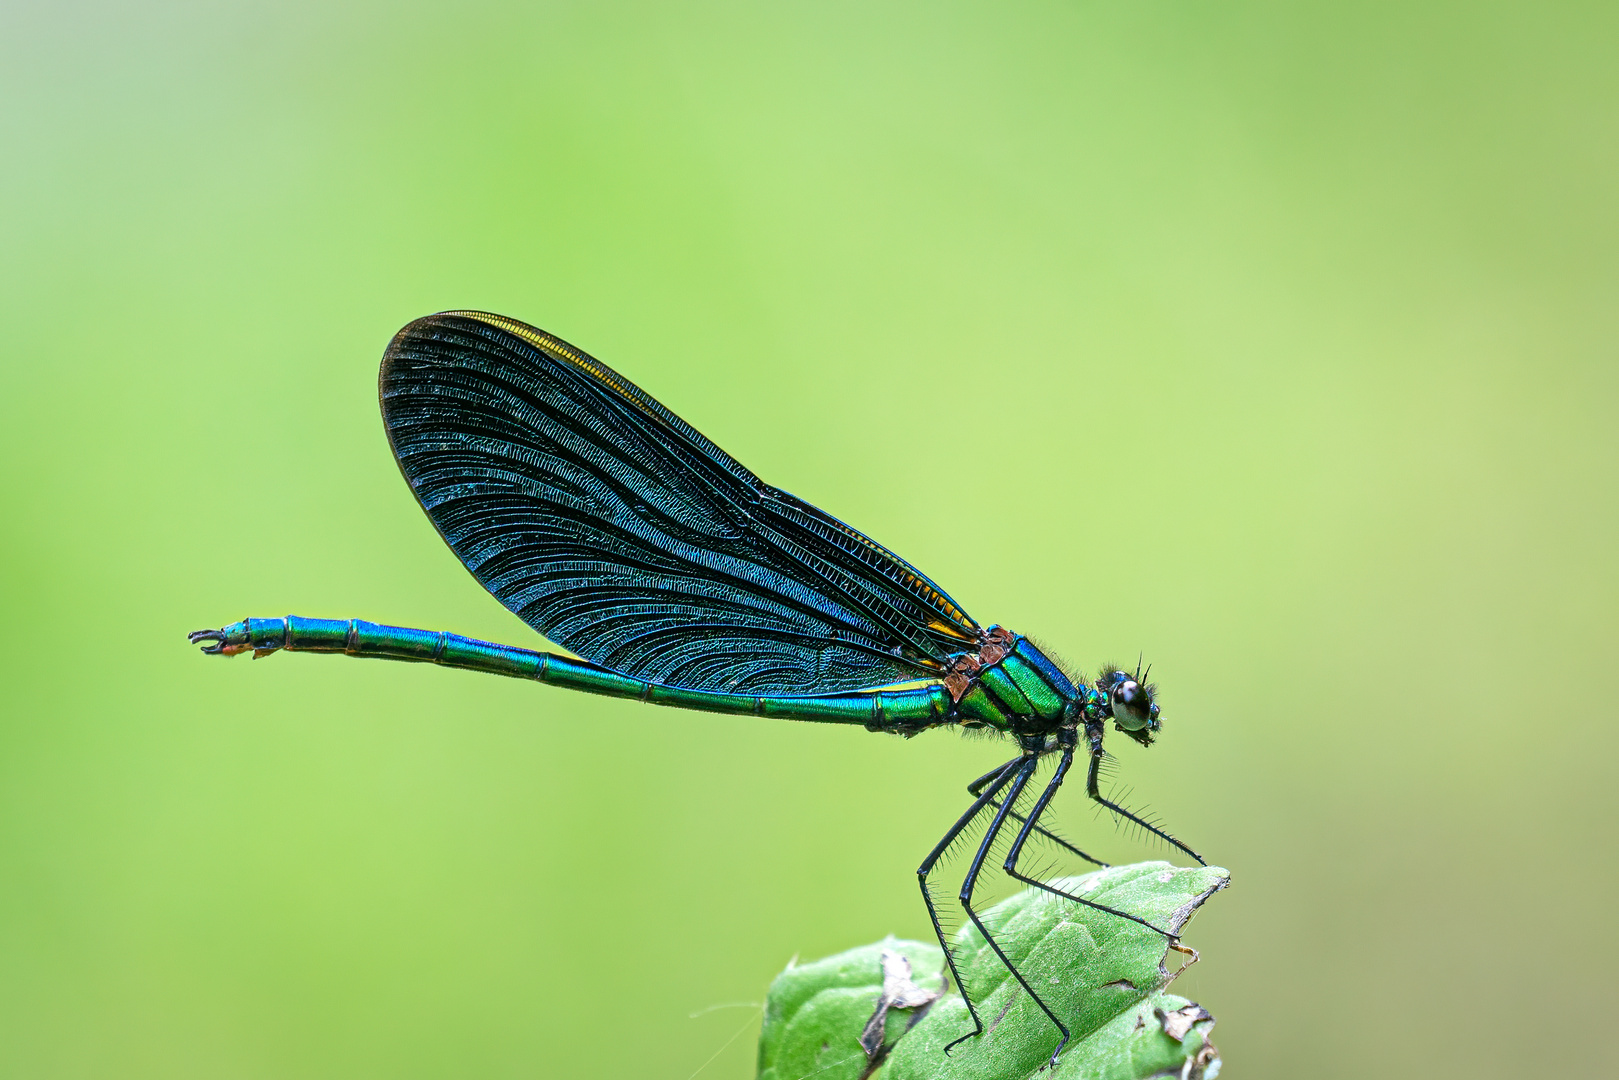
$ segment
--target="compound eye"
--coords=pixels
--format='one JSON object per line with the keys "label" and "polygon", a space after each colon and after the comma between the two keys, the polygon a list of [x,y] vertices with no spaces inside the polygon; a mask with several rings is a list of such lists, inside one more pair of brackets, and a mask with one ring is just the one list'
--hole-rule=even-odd
{"label": "compound eye", "polygon": [[1125,678],[1115,684],[1110,694],[1113,717],[1120,727],[1128,731],[1134,731],[1146,728],[1156,711],[1150,692],[1133,679]]}

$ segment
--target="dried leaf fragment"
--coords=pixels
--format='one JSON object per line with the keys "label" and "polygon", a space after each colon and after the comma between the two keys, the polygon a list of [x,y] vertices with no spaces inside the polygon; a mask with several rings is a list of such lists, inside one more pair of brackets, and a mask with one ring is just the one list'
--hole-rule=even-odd
{"label": "dried leaf fragment", "polygon": [[869,1062],[874,1062],[883,1049],[887,1013],[892,1008],[912,1008],[929,1005],[941,996],[941,990],[929,990],[918,986],[912,979],[912,967],[908,958],[891,949],[884,949],[880,955],[880,963],[883,973],[883,985],[875,1011],[864,1027],[858,1040]]}
{"label": "dried leaf fragment", "polygon": [[1212,1016],[1198,1004],[1190,1003],[1184,1007],[1167,1013],[1161,1010],[1154,1010],[1162,1025],[1164,1032],[1177,1042],[1181,1042],[1195,1023],[1204,1020],[1213,1020]]}

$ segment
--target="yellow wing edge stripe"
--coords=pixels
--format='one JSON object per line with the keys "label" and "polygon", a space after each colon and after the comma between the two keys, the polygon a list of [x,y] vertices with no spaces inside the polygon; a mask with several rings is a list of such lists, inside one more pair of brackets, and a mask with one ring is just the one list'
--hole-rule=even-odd
{"label": "yellow wing edge stripe", "polygon": [[519,321],[485,312],[466,310],[441,312],[442,315],[470,318],[509,332],[534,346],[559,357],[585,372],[599,382],[607,386],[644,413],[655,416],[654,410],[634,393],[616,372],[597,361],[577,351],[556,337]]}
{"label": "yellow wing edge stripe", "polygon": [[[901,571],[904,576],[904,583],[929,602],[939,611],[956,622],[959,627],[969,630],[976,629],[976,624],[915,572],[908,567]],[[833,519],[834,523],[850,538],[900,563],[902,567],[906,566],[899,557],[881,545],[848,526]],[[975,640],[968,635],[959,633],[958,628],[935,622],[930,625],[964,641]]]}

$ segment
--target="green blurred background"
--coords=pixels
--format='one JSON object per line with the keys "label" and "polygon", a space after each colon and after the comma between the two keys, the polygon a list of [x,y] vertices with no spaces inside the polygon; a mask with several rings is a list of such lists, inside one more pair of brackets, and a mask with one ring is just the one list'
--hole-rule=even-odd
{"label": "green blurred background", "polygon": [[[1033,633],[1084,667],[1144,651],[1165,688],[1166,735],[1152,752],[1121,746],[1124,782],[1236,879],[1192,927],[1206,960],[1176,987],[1215,1012],[1231,1077],[1597,1074],[1612,1054],[1598,1002],[1611,988],[1616,734],[1607,685],[1616,632],[1616,18],[1612,5],[1180,3],[523,5],[53,3],[0,8],[0,567],[0,1072],[12,1077],[671,1077],[752,1075],[750,1012],[784,962],[927,928],[911,873],[1000,747],[939,732],[917,739],[658,710],[442,670],[305,657],[204,661],[182,634],[254,613],[368,618],[538,644],[457,566],[398,478],[376,415],[375,363],[398,325],[438,308],[483,307],[539,324],[613,364],[767,479],[854,523],[925,569],[978,617]],[[1071,831],[1122,857],[1139,855],[1072,792],[1060,809]]]}

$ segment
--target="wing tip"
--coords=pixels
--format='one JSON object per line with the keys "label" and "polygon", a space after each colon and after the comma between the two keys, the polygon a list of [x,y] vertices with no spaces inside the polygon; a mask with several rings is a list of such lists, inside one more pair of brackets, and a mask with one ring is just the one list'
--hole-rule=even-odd
{"label": "wing tip", "polygon": [[516,337],[526,344],[596,373],[619,377],[599,361],[563,340],[537,327],[512,317],[475,309],[449,309],[418,318],[405,325],[394,335],[385,351],[381,365],[384,372],[389,368],[406,343],[414,337],[420,336],[425,328],[442,326],[456,319],[469,320]]}
{"label": "wing tip", "polygon": [[454,309],[441,311],[414,319],[402,327],[393,335],[384,354],[384,364],[394,357],[403,343],[413,337],[419,335],[426,328],[444,325],[448,320],[456,318],[470,319],[503,328],[526,325],[515,320],[492,313],[467,309]]}

